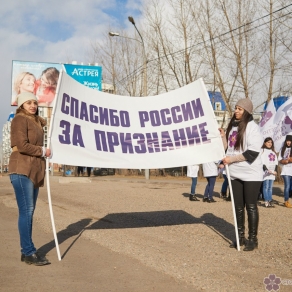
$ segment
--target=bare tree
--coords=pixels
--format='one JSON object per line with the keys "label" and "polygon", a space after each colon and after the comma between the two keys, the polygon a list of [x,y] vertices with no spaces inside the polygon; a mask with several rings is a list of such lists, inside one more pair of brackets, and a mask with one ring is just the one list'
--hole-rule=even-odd
{"label": "bare tree", "polygon": [[[219,90],[225,102],[228,115],[232,113],[232,106],[237,99],[242,97],[251,98],[257,106],[268,100],[278,92],[291,90],[291,85],[288,78],[291,74],[292,37],[290,36],[292,7],[288,0],[266,0],[262,1],[250,0],[243,1],[235,0],[195,0],[149,0],[143,10],[144,20],[141,31],[143,36],[147,55],[147,91],[149,95],[154,95],[181,87],[201,77],[204,78],[205,83],[211,91]],[[142,96],[143,90],[142,84],[143,58],[141,44],[134,40],[130,40],[125,38],[138,38],[134,35],[127,35],[124,31],[119,31],[122,37],[111,38],[105,34],[105,38],[94,45],[95,60],[102,64],[104,79],[114,84],[118,94]]]}
{"label": "bare tree", "polygon": [[101,64],[103,68],[103,81],[110,83],[114,86],[116,93],[121,95],[142,96],[143,92],[142,88],[143,58],[141,47],[136,38],[129,37],[125,32],[121,31],[120,36],[112,37],[105,33],[103,40],[93,44],[92,47],[94,54],[93,59]]}

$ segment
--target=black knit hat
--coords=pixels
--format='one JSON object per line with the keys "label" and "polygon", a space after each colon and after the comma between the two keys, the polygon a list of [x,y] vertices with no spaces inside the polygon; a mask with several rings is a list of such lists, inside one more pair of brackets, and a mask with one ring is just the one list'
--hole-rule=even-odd
{"label": "black knit hat", "polygon": [[287,135],[285,140],[287,141],[291,141],[292,143],[292,135]]}

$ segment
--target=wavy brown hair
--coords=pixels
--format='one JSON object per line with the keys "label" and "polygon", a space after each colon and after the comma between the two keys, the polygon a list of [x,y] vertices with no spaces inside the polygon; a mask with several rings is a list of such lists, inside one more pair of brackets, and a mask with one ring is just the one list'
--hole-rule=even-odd
{"label": "wavy brown hair", "polygon": [[[263,144],[261,148],[264,149],[269,149],[276,153],[275,149],[274,148],[274,142],[272,138],[270,137],[266,137],[264,140]],[[269,141],[272,141],[272,145],[271,148],[267,148],[265,144],[265,143]]]}
{"label": "wavy brown hair", "polygon": [[248,123],[250,121],[253,119],[252,115],[250,114],[245,110],[244,110],[242,118],[240,121],[236,120],[235,115],[234,113],[233,116],[231,119],[227,128],[226,135],[226,136],[228,140],[229,134],[233,126],[237,124],[238,126],[238,132],[236,138],[236,142],[234,146],[234,149],[238,150],[243,147],[244,134]]}

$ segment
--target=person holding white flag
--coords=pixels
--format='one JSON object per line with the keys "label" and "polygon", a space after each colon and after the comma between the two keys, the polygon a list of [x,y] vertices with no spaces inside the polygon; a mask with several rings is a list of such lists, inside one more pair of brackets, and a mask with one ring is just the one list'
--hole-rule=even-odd
{"label": "person holding white flag", "polygon": [[278,160],[282,166],[281,176],[283,177],[284,183],[284,205],[289,208],[292,208],[292,206],[289,201],[289,197],[292,178],[292,153],[291,149],[292,143],[292,135],[287,135],[283,146],[279,154]]}
{"label": "person holding white flag", "polygon": [[[258,247],[258,237],[257,239],[259,216],[257,202],[258,195],[262,181],[262,175],[263,165],[259,154],[263,143],[263,139],[258,126],[253,120],[252,112],[253,110],[253,105],[250,99],[244,98],[237,101],[234,114],[227,128],[226,135],[224,138],[224,131],[220,129],[221,135],[223,138],[223,142],[227,148],[226,155],[222,160],[225,165],[229,165],[229,169],[231,180],[231,184],[233,192],[240,246],[245,245],[243,251],[251,251]],[[248,230],[249,234],[248,241],[245,241],[245,207],[246,207],[248,218]],[[236,243],[232,243],[229,247],[237,247]]]}

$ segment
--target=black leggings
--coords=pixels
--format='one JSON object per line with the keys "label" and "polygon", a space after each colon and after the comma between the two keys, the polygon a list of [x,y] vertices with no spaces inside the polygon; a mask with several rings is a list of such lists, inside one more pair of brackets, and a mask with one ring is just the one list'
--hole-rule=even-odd
{"label": "black leggings", "polygon": [[253,204],[257,204],[258,195],[261,187],[262,181],[242,181],[237,179],[235,180],[231,180],[231,183],[232,187],[235,206],[240,206],[244,207],[246,205]]}

